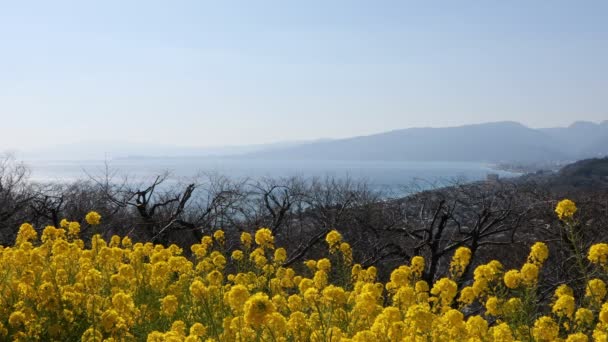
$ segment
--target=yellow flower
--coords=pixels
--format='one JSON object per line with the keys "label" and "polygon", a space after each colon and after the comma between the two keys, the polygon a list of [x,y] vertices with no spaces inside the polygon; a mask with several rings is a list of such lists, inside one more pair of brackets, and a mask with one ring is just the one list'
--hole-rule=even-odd
{"label": "yellow flower", "polygon": [[589,250],[588,256],[588,260],[592,262],[592,263],[599,264],[603,266],[607,264],[608,262],[608,244],[604,243],[599,243],[591,246]]}
{"label": "yellow flower", "polygon": [[500,315],[501,312],[500,307],[500,302],[498,298],[494,296],[490,296],[486,301],[485,308],[486,306],[486,313],[491,315],[496,316]]}
{"label": "yellow flower", "polygon": [[[186,328],[186,326],[184,322],[180,320],[177,320],[172,323],[170,330],[170,332],[176,333],[179,337],[184,337]],[[170,335],[174,336],[173,334]]]}
{"label": "yellow flower", "polygon": [[318,289],[314,287],[309,287],[311,288],[306,289],[303,296],[305,300],[311,307],[316,306],[316,304],[320,297],[319,295],[319,291]]}
{"label": "yellow flower", "polygon": [[339,247],[339,249],[343,256],[345,262],[349,264],[352,263],[353,259],[351,246],[347,243],[346,242],[342,242]]}
{"label": "yellow flower", "polygon": [[594,302],[599,304],[603,300],[607,293],[606,284],[600,279],[591,279],[588,283],[586,290],[585,296],[589,298]]}
{"label": "yellow flower", "polygon": [[429,310],[428,305],[418,304],[410,306],[407,310],[406,315],[406,322],[410,325],[414,327],[414,330],[418,330],[422,331],[430,329],[432,325],[434,318],[433,314]]}
{"label": "yellow flower", "polygon": [[423,280],[422,280],[415,282],[415,290],[417,293],[421,293],[428,292],[429,290],[429,286],[427,282]]}
{"label": "yellow flower", "polygon": [[289,331],[292,335],[301,337],[297,340],[306,340],[307,336],[305,330],[306,330],[307,322],[305,314],[299,311],[296,311],[291,314],[287,323],[287,327]]}
{"label": "yellow flower", "polygon": [[580,333],[580,332],[578,333],[571,334],[566,338],[566,342],[586,342],[588,341],[588,337],[584,333]]}
{"label": "yellow flower", "polygon": [[599,315],[599,319],[602,323],[607,324],[608,324],[608,303],[604,303],[601,308]]}
{"label": "yellow flower", "polygon": [[574,297],[567,295],[562,295],[557,299],[552,308],[552,312],[556,314],[559,318],[564,316],[570,319],[572,319],[574,313],[575,307],[575,302]]}
{"label": "yellow flower", "polygon": [[250,260],[251,260],[255,263],[258,268],[263,268],[266,264],[268,260],[265,256],[265,251],[261,248],[256,248],[250,255]]}
{"label": "yellow flower", "polygon": [[562,199],[557,205],[555,209],[555,211],[557,215],[560,220],[565,220],[573,217],[577,210],[576,206],[574,202],[568,199]]}
{"label": "yellow flower", "polygon": [[15,311],[10,314],[8,322],[13,327],[17,327],[23,324],[25,324],[26,320],[26,317],[24,313],[20,311]]}
{"label": "yellow flower", "polygon": [[525,263],[522,268],[520,272],[520,273],[525,284],[532,285],[536,283],[538,279],[538,276],[539,272],[538,267],[534,264],[529,263]]}
{"label": "yellow flower", "polygon": [[112,309],[108,310],[107,310],[102,314],[101,319],[101,323],[105,330],[109,332],[116,325],[120,318],[119,314],[116,310]]}
{"label": "yellow flower", "polygon": [[67,225],[68,230],[68,234],[72,235],[73,236],[77,236],[80,232],[80,224],[77,222],[69,222]]}
{"label": "yellow flower", "polygon": [[245,322],[250,325],[256,328],[260,327],[266,320],[268,315],[275,311],[275,307],[273,303],[269,299],[267,295],[262,293],[257,293],[247,299],[244,305],[244,314]]}
{"label": "yellow flower", "polygon": [[410,282],[411,276],[411,270],[409,266],[403,265],[392,271],[390,278],[390,282],[386,284],[386,289],[393,292],[401,287],[406,286]]}
{"label": "yellow flower", "polygon": [[446,307],[450,305],[455,296],[456,296],[458,287],[456,283],[452,280],[448,278],[442,278],[436,282],[431,290],[431,294],[439,298],[442,306]]}
{"label": "yellow flower", "polygon": [[223,230],[216,230],[213,235],[214,239],[220,244],[223,244],[225,240],[225,235]]}
{"label": "yellow flower", "polygon": [[325,258],[324,258],[317,261],[316,265],[318,269],[326,272],[330,272],[329,271],[331,267],[331,263],[329,259]]}
{"label": "yellow flower", "polygon": [[340,305],[345,304],[347,299],[346,294],[343,288],[332,285],[329,285],[323,289],[322,294],[323,298],[325,302],[334,304],[335,305]]}
{"label": "yellow flower", "polygon": [[528,259],[530,263],[533,263],[539,265],[545,262],[549,255],[549,251],[548,248],[545,243],[541,242],[537,242],[531,247],[531,251]]}
{"label": "yellow flower", "polygon": [[201,240],[201,244],[205,246],[206,247],[208,247],[212,245],[213,241],[212,237],[208,236],[204,236]]}
{"label": "yellow flower", "polygon": [[458,301],[466,305],[470,305],[474,301],[476,297],[475,292],[473,288],[469,286],[467,286],[461,290],[460,295]]}
{"label": "yellow flower", "polygon": [[564,295],[574,296],[573,290],[569,286],[565,284],[560,284],[562,285],[558,286],[555,292],[555,297],[558,298]]}
{"label": "yellow flower", "polygon": [[270,229],[266,228],[261,228],[256,232],[255,237],[255,243],[264,248],[273,248],[274,240],[274,238]]}
{"label": "yellow flower", "polygon": [[425,267],[425,261],[423,257],[421,256],[414,256],[411,260],[411,267],[412,271],[416,276],[420,277],[424,271]]}
{"label": "yellow flower", "polygon": [[512,297],[507,300],[503,305],[503,307],[502,312],[506,315],[512,315],[521,312],[523,305],[523,304],[520,298],[516,297]]}
{"label": "yellow flower", "polygon": [[607,333],[602,329],[594,329],[592,335],[595,341],[608,341],[608,333]]}
{"label": "yellow flower", "polygon": [[205,335],[207,330],[205,326],[203,324],[199,323],[196,323],[192,325],[190,329],[190,335],[195,336],[201,337]]}
{"label": "yellow flower", "polygon": [[19,246],[27,242],[29,242],[37,238],[37,233],[33,226],[31,224],[25,223],[20,226],[17,236],[15,244],[15,246]]}
{"label": "yellow flower", "polygon": [[288,301],[288,306],[289,308],[292,312],[299,311],[302,309],[302,297],[298,296],[300,295],[293,295],[289,296]]}
{"label": "yellow flower", "polygon": [[242,260],[244,256],[243,252],[240,250],[234,250],[231,255],[231,259],[239,261]]}
{"label": "yellow flower", "polygon": [[459,247],[455,252],[450,265],[450,273],[456,278],[461,276],[470,262],[471,256],[472,254],[470,249],[466,247]]}
{"label": "yellow flower", "polygon": [[314,285],[315,283],[316,288],[321,289],[328,285],[328,276],[327,272],[322,270],[318,270],[314,275],[313,279]]}
{"label": "yellow flower", "polygon": [[488,264],[480,265],[474,270],[473,274],[474,282],[472,286],[477,296],[484,294],[488,291],[489,285],[494,281],[499,279],[498,277],[502,270],[502,265],[497,260],[491,260]]}
{"label": "yellow flower", "polygon": [[316,269],[317,265],[317,261],[315,260],[308,260],[304,262],[304,264],[310,271],[314,272]]}
{"label": "yellow flower", "polygon": [[334,252],[338,247],[338,246],[342,240],[342,236],[337,230],[333,230],[328,233],[326,237],[326,241],[330,247],[330,251]]}
{"label": "yellow flower", "polygon": [[272,312],[267,316],[265,325],[268,327],[268,330],[272,331],[272,335],[282,336],[285,332],[287,328],[287,322],[285,318],[280,313],[276,312]]}
{"label": "yellow flower", "polygon": [[219,286],[221,283],[223,279],[223,274],[220,272],[216,270],[215,270],[207,274],[207,279],[210,285],[212,285]]}
{"label": "yellow flower", "polygon": [[575,322],[579,325],[588,326],[593,323],[594,317],[594,315],[592,311],[586,308],[580,308],[576,311],[575,316]]}
{"label": "yellow flower", "polygon": [[241,235],[241,242],[244,247],[249,248],[251,247],[252,242],[252,238],[251,234],[247,233],[248,232],[243,232]]}
{"label": "yellow flower", "polygon": [[496,326],[492,328],[492,341],[509,342],[514,341],[513,335],[511,330],[508,324],[504,323],[501,323]]}
{"label": "yellow flower", "polygon": [[488,330],[488,322],[480,316],[476,315],[468,318],[466,324],[466,328],[467,332],[471,338],[476,338],[481,340],[486,337],[486,334]]}
{"label": "yellow flower", "polygon": [[[254,237],[246,233],[240,235],[244,247],[231,253],[218,242],[226,238],[222,231],[217,231],[191,246],[192,258],[185,256],[181,247],[147,243],[134,243],[127,237],[114,236],[107,242],[97,233],[86,243],[78,238],[79,226],[77,222],[62,221],[62,228],[48,226],[42,232],[40,240],[33,226],[24,223],[20,228],[13,246],[0,246],[0,334],[0,341],[42,340],[107,342],[139,340],[158,341],[309,341],[313,342],[386,341],[463,341],[469,342],[526,340],[543,341],[608,341],[608,287],[605,282],[608,272],[608,244],[597,244],[591,247],[587,256],[590,262],[603,266],[589,271],[594,276],[586,283],[584,298],[576,299],[571,288],[562,283],[556,290],[552,299],[535,302],[534,292],[551,284],[539,283],[540,270],[550,253],[544,242],[533,244],[522,268],[504,273],[502,264],[497,259],[476,268],[471,279],[462,279],[463,288],[456,282],[471,262],[470,251],[465,247],[456,249],[444,278],[428,283],[421,279],[425,266],[423,257],[414,257],[409,264],[392,269],[351,265],[353,251],[337,232],[330,232],[325,238],[332,254],[316,250],[311,254],[320,260],[309,260],[292,268],[284,266],[289,250],[274,247],[275,241],[269,229],[261,228]],[[527,325],[523,313],[536,321]],[[390,275],[386,284],[375,278]],[[473,309],[486,314],[469,316]]]}
{"label": "yellow flower", "polygon": [[522,279],[519,271],[517,270],[511,270],[506,272],[503,279],[505,284],[508,288],[513,289],[517,288],[520,284]]}
{"label": "yellow flower", "polygon": [[244,304],[250,295],[248,289],[243,285],[238,284],[232,287],[228,293],[227,298],[230,306],[234,311],[239,312],[243,309]]}
{"label": "yellow flower", "polygon": [[546,316],[542,316],[535,321],[532,331],[532,334],[536,341],[555,341],[558,336],[559,332],[559,327],[556,322],[553,321],[550,317]]}
{"label": "yellow flower", "polygon": [[285,249],[283,248],[279,248],[275,250],[274,257],[274,261],[279,264],[282,264],[287,258],[287,253]]}
{"label": "yellow flower", "polygon": [[204,283],[199,280],[194,280],[191,284],[189,288],[190,292],[194,298],[198,300],[202,300],[206,298],[207,297],[209,293],[209,289],[206,287]]}
{"label": "yellow flower", "polygon": [[226,263],[226,259],[222,254],[218,254],[214,256],[212,254],[213,260],[212,258],[212,263],[219,269],[223,269]]}
{"label": "yellow flower", "polygon": [[101,215],[98,213],[94,211],[92,211],[87,214],[86,213],[85,219],[88,224],[92,225],[96,225],[100,224],[101,219]]}
{"label": "yellow flower", "polygon": [[84,332],[81,338],[81,341],[86,342],[99,342],[103,340],[103,336],[102,332],[98,329],[93,328],[95,327],[91,327]]}

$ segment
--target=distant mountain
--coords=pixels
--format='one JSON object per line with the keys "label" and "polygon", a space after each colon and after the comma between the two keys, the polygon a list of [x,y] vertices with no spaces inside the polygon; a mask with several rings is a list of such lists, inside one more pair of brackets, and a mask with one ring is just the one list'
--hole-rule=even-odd
{"label": "distant mountain", "polygon": [[443,128],[416,128],[402,129],[370,135],[334,140],[326,139],[311,141],[294,141],[255,145],[207,147],[180,147],[157,144],[140,144],[113,142],[87,142],[51,147],[23,153],[21,159],[61,159],[76,160],[131,158],[177,158],[230,157],[264,159],[303,160],[370,160],[399,161],[468,161],[498,163],[507,163],[511,162],[540,164],[544,163],[565,162],[608,155],[608,120],[598,124],[590,122],[578,121],[567,127],[533,129],[516,122],[507,121]]}
{"label": "distant mountain", "polygon": [[303,145],[272,151],[261,151],[247,155],[253,158],[305,159],[384,160],[445,161],[482,161],[487,162],[510,161],[528,161],[563,160],[571,157],[567,151],[563,151],[560,139],[541,130],[532,129],[515,122],[497,122],[491,123],[442,128],[416,128],[397,130],[384,133]]}
{"label": "distant mountain", "polygon": [[[162,158],[192,158],[226,156],[232,156],[260,151],[270,151],[294,147],[305,143],[309,143],[313,141],[292,141],[272,143],[268,144],[200,147],[186,147],[158,144],[147,144],[111,141],[87,141],[78,143],[53,146],[27,151],[23,151],[17,155],[23,159],[66,160],[92,160],[115,159],[139,159]],[[328,141],[326,140],[314,140],[318,141]]]}
{"label": "distant mountain", "polygon": [[591,144],[586,147],[585,146],[584,152],[585,156],[598,157],[604,156],[608,155],[608,136],[604,137],[603,137],[596,140]]}
{"label": "distant mountain", "polygon": [[329,159],[342,160],[399,160],[422,161],[466,161],[499,162],[511,161],[526,162],[543,162],[563,160],[572,160],[608,154],[608,120],[600,124],[585,122],[577,122],[566,128],[533,129],[516,122],[500,122],[441,128],[411,128],[370,135],[330,141],[313,143],[271,151],[260,151],[248,154],[250,158],[324,160]]}
{"label": "distant mountain", "polygon": [[577,157],[577,159],[588,157],[594,157],[608,154],[608,121],[604,121],[600,124],[596,124],[592,122],[578,121],[567,127],[538,129],[541,131],[562,142],[562,150],[567,151],[568,153]]}

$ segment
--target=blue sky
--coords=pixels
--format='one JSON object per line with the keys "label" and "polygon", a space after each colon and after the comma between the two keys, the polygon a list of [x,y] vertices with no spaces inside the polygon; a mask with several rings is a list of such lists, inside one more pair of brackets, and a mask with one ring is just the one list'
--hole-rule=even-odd
{"label": "blue sky", "polygon": [[246,1],[0,1],[0,113],[1,119],[0,149],[19,149],[89,140],[111,140],[196,146],[244,144],[329,137],[337,138],[416,126],[446,126],[511,119],[533,127],[566,125],[576,120],[608,120],[608,2],[604,1]]}

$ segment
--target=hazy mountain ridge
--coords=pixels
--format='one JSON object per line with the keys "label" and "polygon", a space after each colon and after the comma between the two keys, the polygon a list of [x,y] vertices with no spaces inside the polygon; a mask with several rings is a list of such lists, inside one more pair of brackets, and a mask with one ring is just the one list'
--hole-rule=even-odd
{"label": "hazy mountain ridge", "polygon": [[[264,144],[222,146],[199,147],[175,146],[160,144],[154,144],[108,141],[87,141],[79,143],[53,146],[27,151],[21,151],[16,154],[25,159],[64,160],[92,160],[115,159],[142,159],[165,158],[198,158],[240,155],[260,151],[270,151],[292,147],[313,141],[295,141],[289,141]],[[328,139],[320,139],[314,141],[323,141]]]}
{"label": "hazy mountain ridge", "polygon": [[608,154],[608,146],[602,142],[608,140],[608,121],[598,124],[587,122],[577,122],[565,128],[532,129],[516,122],[507,121],[445,128],[413,128],[320,143],[314,143],[273,151],[261,151],[247,155],[252,158],[309,159],[404,160],[429,161],[477,161],[488,162],[511,161],[536,161],[569,160]]}
{"label": "hazy mountain ridge", "polygon": [[145,144],[110,142],[87,142],[51,147],[23,153],[25,159],[68,159],[73,160],[141,158],[187,158],[216,157],[260,159],[315,160],[452,161],[491,162],[535,162],[568,161],[608,155],[608,120],[600,123],[578,121],[567,127],[545,128],[536,129],[527,127],[517,122],[508,121],[438,128],[427,127],[402,129],[375,134],[341,139],[323,139],[307,141],[291,141],[265,144],[234,146],[200,147],[184,147],[156,144]]}
{"label": "hazy mountain ridge", "polygon": [[562,148],[572,154],[583,156],[592,156],[606,152],[606,148],[600,148],[608,145],[608,119],[598,124],[592,122],[582,121],[575,122],[568,127],[550,128],[541,129],[539,130],[565,143]]}

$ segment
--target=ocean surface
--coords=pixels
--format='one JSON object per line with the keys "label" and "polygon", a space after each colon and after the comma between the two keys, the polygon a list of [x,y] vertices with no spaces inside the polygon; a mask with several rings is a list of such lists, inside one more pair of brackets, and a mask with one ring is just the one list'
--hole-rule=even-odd
{"label": "ocean surface", "polygon": [[311,161],[259,160],[228,158],[157,158],[153,159],[120,159],[107,161],[99,160],[24,160],[31,171],[30,180],[38,182],[66,182],[93,177],[103,177],[107,167],[117,177],[128,176],[131,180],[146,181],[165,171],[169,171],[173,181],[188,181],[204,174],[219,174],[233,179],[301,176],[306,178],[321,177],[333,177],[339,179],[349,178],[368,182],[373,188],[399,192],[413,185],[422,188],[427,188],[447,185],[455,181],[468,182],[485,179],[488,173],[495,173],[503,177],[512,177],[518,174],[494,170],[488,164],[467,162],[411,162],[389,161]]}

